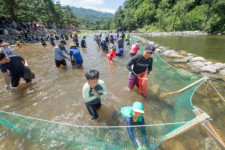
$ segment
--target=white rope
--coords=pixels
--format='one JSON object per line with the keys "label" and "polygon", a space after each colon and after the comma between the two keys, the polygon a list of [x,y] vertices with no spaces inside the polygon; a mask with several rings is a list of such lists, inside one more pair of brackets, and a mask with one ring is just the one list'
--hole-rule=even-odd
{"label": "white rope", "polygon": [[205,122],[201,124],[212,134],[210,135],[213,135],[221,144],[221,146],[222,144],[225,149],[225,146],[221,140],[208,128],[205,124],[206,121],[203,121]]}
{"label": "white rope", "polygon": [[58,122],[46,120],[35,118],[30,117],[21,115],[8,112],[2,111],[0,109],[0,112],[7,114],[18,116],[24,118],[35,120],[51,123],[53,123],[63,125],[75,127],[90,128],[119,128],[134,127],[144,127],[159,126],[170,125],[179,124],[192,123],[196,122],[200,122],[203,120],[197,121],[190,121],[176,122],[172,123],[158,124],[143,125],[127,126],[89,126],[77,125],[67,124],[69,123]]}
{"label": "white rope", "polygon": [[213,85],[211,82],[209,82],[212,86],[213,88],[221,98],[225,103],[225,100],[221,94],[219,92]]}

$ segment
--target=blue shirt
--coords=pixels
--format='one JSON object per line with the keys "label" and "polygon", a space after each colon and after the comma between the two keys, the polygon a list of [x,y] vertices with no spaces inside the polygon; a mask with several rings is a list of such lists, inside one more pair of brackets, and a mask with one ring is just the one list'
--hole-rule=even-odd
{"label": "blue shirt", "polygon": [[69,52],[70,56],[73,56],[75,60],[75,63],[78,64],[83,63],[83,60],[79,50],[77,48],[73,48],[72,50],[71,48]]}
{"label": "blue shirt", "polygon": [[25,69],[24,68],[24,64],[21,62],[25,59],[20,56],[15,55],[11,55],[10,57],[9,55],[10,62],[4,64],[0,64],[0,68],[3,73],[4,73],[8,72],[6,71],[9,70],[9,72],[12,76],[16,76],[23,77]]}
{"label": "blue shirt", "polygon": [[119,48],[116,52],[116,54],[118,54],[122,55],[124,52],[125,51],[121,48]]}

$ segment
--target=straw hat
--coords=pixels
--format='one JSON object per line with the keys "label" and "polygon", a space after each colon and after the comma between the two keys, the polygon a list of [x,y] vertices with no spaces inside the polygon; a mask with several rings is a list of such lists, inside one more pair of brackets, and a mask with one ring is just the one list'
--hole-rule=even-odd
{"label": "straw hat", "polygon": [[70,48],[75,47],[77,46],[73,43],[71,45],[70,43]]}
{"label": "straw hat", "polygon": [[2,43],[1,46],[8,46],[10,44],[6,43]]}

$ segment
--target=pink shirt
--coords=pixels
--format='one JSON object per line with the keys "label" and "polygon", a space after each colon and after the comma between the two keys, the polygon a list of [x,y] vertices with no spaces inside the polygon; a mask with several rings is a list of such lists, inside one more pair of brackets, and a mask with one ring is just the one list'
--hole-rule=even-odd
{"label": "pink shirt", "polygon": [[130,53],[136,53],[134,54],[139,53],[139,45],[133,44],[130,50]]}

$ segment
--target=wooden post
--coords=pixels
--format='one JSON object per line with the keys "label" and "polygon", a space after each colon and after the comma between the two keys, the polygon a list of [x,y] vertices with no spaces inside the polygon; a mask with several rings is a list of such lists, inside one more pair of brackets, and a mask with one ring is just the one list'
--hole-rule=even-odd
{"label": "wooden post", "polygon": [[202,113],[202,114],[196,109],[192,111],[196,114],[196,117],[193,119],[189,121],[183,125],[178,128],[167,134],[162,137],[158,138],[162,141],[165,141],[169,139],[171,139],[179,135],[183,134],[183,133],[188,131],[197,125],[198,125],[203,121],[210,118],[206,113]]}

